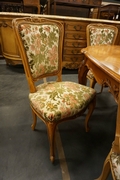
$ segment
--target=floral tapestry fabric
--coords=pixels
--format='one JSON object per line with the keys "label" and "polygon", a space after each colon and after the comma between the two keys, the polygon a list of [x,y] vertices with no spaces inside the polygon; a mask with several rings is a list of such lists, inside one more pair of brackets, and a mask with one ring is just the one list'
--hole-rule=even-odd
{"label": "floral tapestry fabric", "polygon": [[120,155],[119,155],[115,153],[111,153],[111,159],[113,171],[116,178],[116,180],[120,180]]}
{"label": "floral tapestry fabric", "polygon": [[65,81],[61,82],[51,82],[42,84],[38,86],[37,87],[37,92],[29,94],[29,97],[31,104],[38,113],[42,115],[43,118],[47,121],[58,121],[64,118],[73,116],[75,114],[79,112],[88,105],[88,104],[95,95],[95,90],[86,86],[81,85],[77,83]]}
{"label": "floral tapestry fabric", "polygon": [[33,78],[36,78],[43,74],[50,73],[58,70],[58,53],[59,35],[59,28],[55,25],[38,25],[22,24],[19,28],[19,32],[20,32],[23,43],[26,50],[27,55],[30,67],[30,68]]}
{"label": "floral tapestry fabric", "polygon": [[99,28],[93,28],[95,27],[91,28],[89,31],[90,35],[90,45],[94,45],[107,44],[111,45],[113,43],[113,39],[115,34],[114,30],[107,28],[101,28],[103,29]]}
{"label": "floral tapestry fabric", "polygon": [[89,70],[87,74],[87,76],[91,79],[95,78],[94,77],[94,76],[91,70]]}
{"label": "floral tapestry fabric", "polygon": [[[90,35],[90,45],[93,46],[91,45],[96,45],[109,44],[109,45],[113,44],[113,41],[115,34],[114,30],[108,29],[110,28],[107,28],[103,29],[105,28],[99,29],[101,28],[93,28],[95,27],[91,28],[89,31]],[[87,74],[91,79],[95,77],[94,76],[92,72],[91,71],[90,69]]]}

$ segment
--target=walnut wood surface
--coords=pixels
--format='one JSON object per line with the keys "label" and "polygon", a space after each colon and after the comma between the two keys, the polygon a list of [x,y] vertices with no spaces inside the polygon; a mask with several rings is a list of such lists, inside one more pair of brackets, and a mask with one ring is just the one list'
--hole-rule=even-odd
{"label": "walnut wood surface", "polygon": [[112,151],[119,153],[120,153],[120,149],[119,145],[120,139],[120,101],[120,61],[120,46],[114,45],[102,45],[98,46],[89,46],[81,50],[85,55],[86,58],[85,59],[84,63],[79,70],[79,83],[85,84],[85,79],[88,68],[92,70],[98,82],[102,83],[106,83],[109,86],[110,90],[110,91],[113,95],[115,99],[118,104],[118,110],[117,115],[116,126],[115,139],[112,147]]}

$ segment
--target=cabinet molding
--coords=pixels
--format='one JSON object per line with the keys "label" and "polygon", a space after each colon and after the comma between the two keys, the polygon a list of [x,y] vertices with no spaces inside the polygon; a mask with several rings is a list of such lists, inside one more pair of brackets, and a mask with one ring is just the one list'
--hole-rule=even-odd
{"label": "cabinet molding", "polygon": [[[42,15],[34,14],[34,16],[38,17],[54,19],[58,20],[64,23],[65,33],[64,37],[63,52],[63,67],[71,69],[78,69],[78,67],[82,64],[84,59],[84,55],[81,52],[81,48],[82,48],[86,47],[87,43],[86,42],[86,26],[91,23],[99,23],[112,24],[118,27],[118,37],[115,44],[120,45],[120,40],[119,42],[120,36],[120,23],[119,21],[115,21],[98,19],[82,18],[72,17],[58,16]],[[31,14],[19,13],[10,13],[4,12],[6,13],[1,12],[0,15],[0,40],[1,44],[2,54],[5,58],[7,63],[14,64],[18,64],[22,63],[19,53],[19,50],[17,46],[12,28],[12,19],[22,17],[31,16]]]}

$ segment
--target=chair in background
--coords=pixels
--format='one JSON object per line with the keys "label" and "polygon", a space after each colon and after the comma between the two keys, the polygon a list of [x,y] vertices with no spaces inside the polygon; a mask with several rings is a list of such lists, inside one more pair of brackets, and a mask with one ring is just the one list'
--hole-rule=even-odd
{"label": "chair in background", "polygon": [[41,12],[41,14],[48,14],[48,0],[40,0]]}
{"label": "chair in background", "polygon": [[[36,125],[37,116],[46,124],[47,128],[50,146],[50,159],[53,163],[55,156],[55,141],[55,133],[56,127],[59,123],[73,119],[81,115],[88,109],[85,121],[85,127],[88,132],[88,121],[94,109],[96,100],[96,94],[95,90],[89,87],[84,86],[74,82],[65,81],[61,81],[62,69],[62,51],[63,45],[64,25],[58,21],[34,17],[27,18],[22,18],[14,19],[12,23],[14,32],[21,56],[25,72],[28,82],[30,90],[29,98],[34,120],[32,126],[33,131]],[[51,77],[56,76],[56,81],[47,81],[46,83],[35,84],[44,78]],[[46,79],[50,80],[50,78]]]}
{"label": "chair in background", "polygon": [[99,178],[95,179],[98,180],[107,180],[108,177],[110,173],[111,172],[113,179],[114,180],[119,180],[120,178],[120,154],[118,154],[111,149],[111,150],[108,155],[104,163],[102,172]]}
{"label": "chair in background", "polygon": [[[101,45],[105,44],[108,45],[113,45],[115,43],[117,36],[118,32],[118,28],[116,26],[105,24],[89,24],[86,29],[87,42],[87,46]],[[90,87],[94,88],[94,87],[97,82],[92,71],[93,70],[89,70],[87,74],[87,79],[91,80],[90,81]],[[104,85],[100,85],[102,86],[101,88],[101,92],[102,92],[103,86]]]}
{"label": "chair in background", "polygon": [[40,14],[40,10],[41,8],[40,4],[40,0],[23,0],[23,4],[25,8],[25,6],[28,7],[36,7],[37,9],[37,13]]}
{"label": "chair in background", "polygon": [[[113,179],[114,180],[120,180],[120,117],[119,119],[120,115],[120,111],[118,106],[117,118],[116,125],[116,127],[115,138],[113,142],[112,147],[104,163],[102,172],[100,176],[95,180],[107,180],[107,176],[108,177],[110,173],[110,171]],[[118,97],[120,97],[120,93],[119,91]],[[120,103],[120,100],[118,100],[118,103]]]}

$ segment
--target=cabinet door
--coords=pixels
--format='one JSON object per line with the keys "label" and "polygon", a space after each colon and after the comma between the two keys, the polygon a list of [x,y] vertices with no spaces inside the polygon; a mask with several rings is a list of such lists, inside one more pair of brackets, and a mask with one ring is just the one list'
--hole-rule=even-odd
{"label": "cabinet door", "polygon": [[0,32],[0,40],[2,52],[2,54],[6,60],[7,64],[22,64],[22,61],[20,56],[18,47],[16,41],[16,39],[14,37],[14,33],[12,27],[12,22],[10,18],[5,18],[7,19],[3,18],[5,19],[0,19],[0,25],[1,23]]}

